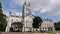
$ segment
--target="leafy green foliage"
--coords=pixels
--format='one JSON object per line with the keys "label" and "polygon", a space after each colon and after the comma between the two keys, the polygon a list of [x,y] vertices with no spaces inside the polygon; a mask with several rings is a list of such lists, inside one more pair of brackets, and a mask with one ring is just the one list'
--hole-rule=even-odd
{"label": "leafy green foliage", "polygon": [[60,30],[60,22],[58,22],[53,25],[55,25],[55,29],[58,30]]}
{"label": "leafy green foliage", "polygon": [[42,21],[41,17],[37,16],[35,16],[35,18],[33,20],[33,28],[39,28],[40,24],[41,26]]}
{"label": "leafy green foliage", "polygon": [[0,31],[4,31],[6,26],[7,21],[6,20],[6,15],[3,14],[1,3],[0,4]]}

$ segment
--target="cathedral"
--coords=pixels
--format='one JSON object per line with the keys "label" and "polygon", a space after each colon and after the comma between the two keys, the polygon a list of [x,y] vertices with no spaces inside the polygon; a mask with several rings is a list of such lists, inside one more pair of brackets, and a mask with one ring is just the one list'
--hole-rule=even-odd
{"label": "cathedral", "polygon": [[[33,30],[34,29],[35,32],[37,30],[33,28],[32,23],[33,23],[34,16],[31,12],[30,7],[30,3],[28,3],[24,2],[23,7],[22,16],[14,14],[13,15],[10,11],[9,16],[7,16],[6,20],[7,18],[7,24],[5,32],[9,32],[12,31],[10,32],[15,31],[28,32],[32,32]],[[54,22],[53,21],[48,19],[44,19],[42,24],[41,25],[41,29],[39,26],[38,30],[40,31],[40,29],[46,31],[51,30],[55,30],[54,27]]]}
{"label": "cathedral", "polygon": [[24,2],[23,7],[22,16],[18,15],[14,14],[16,15],[12,15],[12,13],[10,12],[8,17],[7,18],[7,24],[5,32],[6,30],[6,32],[15,31],[19,30],[23,32],[32,31],[33,27],[32,26],[34,16],[32,14],[30,8],[30,3],[28,3]]}

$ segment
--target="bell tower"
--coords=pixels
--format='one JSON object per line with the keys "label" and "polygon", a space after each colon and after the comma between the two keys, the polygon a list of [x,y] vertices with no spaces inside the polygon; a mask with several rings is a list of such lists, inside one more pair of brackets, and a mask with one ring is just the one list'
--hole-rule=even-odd
{"label": "bell tower", "polygon": [[24,2],[23,8],[23,12],[25,17],[29,15],[31,13],[30,8],[30,2],[28,3]]}
{"label": "bell tower", "polygon": [[31,11],[30,10],[30,3],[26,3],[26,0],[23,5],[23,9],[22,16],[23,27],[22,31],[23,30],[22,32],[25,32],[26,30],[26,25],[27,25],[25,17],[28,17],[26,16],[30,15]]}
{"label": "bell tower", "polygon": [[22,28],[23,32],[24,32],[28,31],[32,29],[33,18],[34,18],[31,12],[30,7],[30,2],[24,2],[22,15],[23,16],[22,20],[23,24],[23,30]]}

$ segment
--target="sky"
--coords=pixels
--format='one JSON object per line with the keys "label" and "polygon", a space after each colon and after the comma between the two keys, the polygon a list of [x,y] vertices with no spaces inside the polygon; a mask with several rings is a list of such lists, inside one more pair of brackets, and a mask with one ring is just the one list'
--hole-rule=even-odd
{"label": "sky", "polygon": [[38,16],[39,16],[44,19],[45,18],[52,19],[50,20],[56,21],[60,21],[60,0],[0,0],[1,4],[2,2],[2,7],[3,13],[7,15],[8,17],[8,14],[10,11],[15,14],[16,13],[22,15],[23,5],[25,1],[28,3],[30,2],[30,8],[33,15]]}

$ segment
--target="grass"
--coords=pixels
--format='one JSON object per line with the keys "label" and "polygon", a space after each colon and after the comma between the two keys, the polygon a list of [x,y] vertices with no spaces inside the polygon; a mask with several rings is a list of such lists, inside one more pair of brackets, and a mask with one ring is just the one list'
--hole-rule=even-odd
{"label": "grass", "polygon": [[41,31],[37,33],[40,33],[45,34],[43,33],[50,34],[60,34],[60,30],[55,30],[57,31],[52,32],[54,31]]}
{"label": "grass", "polygon": [[40,33],[53,33],[53,31],[40,31]]}
{"label": "grass", "polygon": [[[41,32],[37,32],[34,34],[53,34],[53,31],[39,31]],[[56,32],[55,30],[56,34],[60,34],[60,30],[56,30]],[[29,33],[21,33],[22,34],[31,34]],[[15,33],[14,34],[16,33],[12,32],[14,33],[10,32],[11,34]],[[9,33],[8,31],[7,33]],[[5,34],[4,32],[3,34]],[[16,34],[18,34],[17,32]],[[32,34],[33,34],[33,33],[32,32]],[[20,34],[20,33],[19,33],[19,34]]]}
{"label": "grass", "polygon": [[57,32],[55,33],[60,33],[60,30],[55,30],[57,31],[52,32],[54,31],[41,31],[37,33],[52,33]]}
{"label": "grass", "polygon": [[60,30],[57,30],[55,31],[60,33]]}

